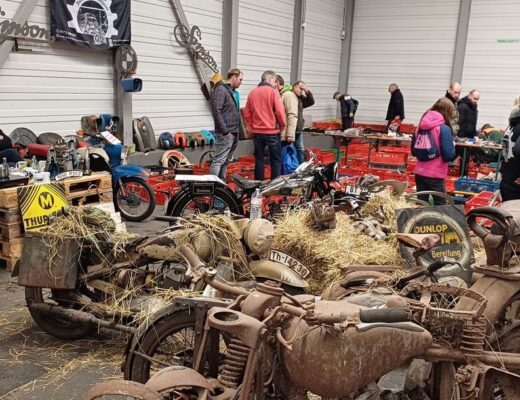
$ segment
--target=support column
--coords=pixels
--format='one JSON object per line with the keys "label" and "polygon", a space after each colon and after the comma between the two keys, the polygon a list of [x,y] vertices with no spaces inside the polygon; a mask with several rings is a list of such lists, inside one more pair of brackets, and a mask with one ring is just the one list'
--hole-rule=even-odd
{"label": "support column", "polygon": [[123,90],[120,83],[121,76],[115,65],[115,50],[114,53],[114,63],[113,61],[114,69],[114,109],[115,113],[120,119],[119,133],[122,131],[123,135],[122,139],[123,145],[131,145],[133,142],[133,110],[132,93],[128,93]]}
{"label": "support column", "polygon": [[300,79],[301,79],[302,74],[304,40],[306,9],[306,0],[295,0],[293,27],[292,59],[291,64],[291,74],[290,78],[292,83]]}
{"label": "support column", "polygon": [[229,69],[237,66],[238,40],[239,8],[239,0],[223,0],[222,36],[222,51],[221,72],[225,79]]}
{"label": "support column", "polygon": [[340,69],[339,85],[338,90],[347,94],[348,91],[348,87],[350,64],[351,55],[352,37],[354,16],[355,4],[355,0],[345,0],[344,22],[342,34],[342,41],[343,39]]}
{"label": "support column", "polygon": [[[21,25],[25,24],[29,17],[32,13],[36,5],[38,0],[24,0],[19,6],[12,20],[15,23]],[[0,45],[0,68],[2,68],[12,50],[14,44],[14,40],[4,40]]]}
{"label": "support column", "polygon": [[464,67],[466,47],[468,34],[472,0],[461,0],[460,3],[459,14],[456,38],[451,77],[451,82],[461,82],[462,80]]}

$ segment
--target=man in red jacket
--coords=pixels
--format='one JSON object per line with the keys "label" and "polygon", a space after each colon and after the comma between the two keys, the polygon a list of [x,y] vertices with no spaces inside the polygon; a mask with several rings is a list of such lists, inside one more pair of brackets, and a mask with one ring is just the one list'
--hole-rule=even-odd
{"label": "man in red jacket", "polygon": [[244,113],[244,117],[247,125],[253,134],[254,142],[255,168],[255,179],[260,180],[264,180],[264,155],[265,149],[267,146],[269,154],[271,167],[271,179],[278,177],[281,173],[281,132],[285,129],[286,123],[285,110],[276,87],[276,74],[272,71],[265,71],[262,75],[262,81],[254,90],[249,93]]}

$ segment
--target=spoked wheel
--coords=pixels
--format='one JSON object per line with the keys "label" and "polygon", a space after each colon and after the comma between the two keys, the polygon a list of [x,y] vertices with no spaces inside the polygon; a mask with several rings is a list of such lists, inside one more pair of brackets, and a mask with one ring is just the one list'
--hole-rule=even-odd
{"label": "spoked wheel", "polygon": [[[502,352],[515,353],[520,353],[520,292],[512,297],[504,306],[499,314],[499,318],[495,326],[496,333],[498,338],[498,345],[495,345],[493,350]],[[520,371],[515,370],[511,372],[519,373]]]}
{"label": "spoked wheel", "polygon": [[141,221],[149,217],[154,211],[156,203],[155,195],[149,184],[139,178],[133,177],[123,178],[121,184],[117,187],[115,195],[115,205],[123,217],[127,220],[136,222]]}
{"label": "spoked wheel", "polygon": [[[195,336],[196,317],[194,312],[185,311],[182,311],[159,320],[154,325],[138,342],[136,346],[127,354],[124,369],[125,379],[129,379],[134,381],[143,383],[148,381],[152,375],[164,368],[170,366],[180,366],[191,367],[193,364],[193,358],[195,351]],[[225,353],[226,347],[225,342],[221,336],[219,338],[217,359]]]}
{"label": "spoked wheel", "polygon": [[86,395],[85,400],[164,400],[164,397],[156,391],[153,390],[140,383],[122,380],[111,380],[109,381],[101,382],[92,387]]}
{"label": "spoked wheel", "polygon": [[218,213],[222,213],[228,208],[232,214],[242,214],[240,208],[237,204],[236,201],[228,191],[223,188],[216,187],[213,195],[197,195],[191,194],[189,190],[185,190],[177,195],[177,196],[171,210],[170,216],[181,217],[187,217],[194,214],[213,212]]}
{"label": "spoked wheel", "polygon": [[63,319],[34,310],[31,306],[37,303],[44,303],[61,306],[67,308],[80,308],[75,302],[71,300],[71,291],[65,290],[56,290],[25,287],[25,297],[31,316],[41,329],[52,336],[63,339],[72,340],[81,339],[90,335],[96,329],[92,326]]}

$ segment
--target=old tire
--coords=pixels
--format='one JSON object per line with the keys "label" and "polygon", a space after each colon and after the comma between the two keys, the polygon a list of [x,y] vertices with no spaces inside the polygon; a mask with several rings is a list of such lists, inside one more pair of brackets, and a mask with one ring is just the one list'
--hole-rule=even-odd
{"label": "old tire", "polygon": [[[142,221],[150,216],[153,212],[156,205],[155,193],[148,183],[141,179],[136,177],[127,177],[122,179],[122,185],[126,190],[126,195],[121,194],[121,186],[117,184],[114,201],[115,206],[125,220],[136,222]],[[144,194],[144,198],[140,195]],[[140,208],[143,204],[144,207]]]}
{"label": "old tire", "polygon": [[213,195],[191,195],[189,188],[182,189],[175,197],[168,213],[169,216],[180,217],[185,217],[189,214],[188,209],[191,203],[196,207],[193,211],[193,213],[204,213],[209,211],[213,207],[204,203],[196,201],[205,198],[210,198],[214,205],[215,199],[219,199],[230,211],[233,214],[241,215],[243,214],[235,199],[226,188],[216,187]]}
{"label": "old tire", "polygon": [[[33,320],[37,323],[39,327],[47,333],[57,338],[69,340],[78,340],[90,336],[93,332],[95,328],[92,326],[76,322],[73,322],[48,315],[43,314],[32,309],[31,305],[35,303],[51,302],[44,298],[43,288],[37,288],[25,287],[25,296],[26,302]],[[67,291],[52,290],[52,294],[53,298],[52,303],[61,306],[71,308],[70,303],[64,300],[60,300],[58,296],[62,293],[66,293]]]}

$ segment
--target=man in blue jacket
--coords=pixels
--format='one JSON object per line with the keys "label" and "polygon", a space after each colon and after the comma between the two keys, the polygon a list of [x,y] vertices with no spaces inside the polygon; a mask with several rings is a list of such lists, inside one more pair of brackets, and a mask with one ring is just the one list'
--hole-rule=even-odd
{"label": "man in blue jacket", "polygon": [[211,97],[216,139],[216,151],[210,169],[210,173],[225,181],[228,162],[232,158],[233,153],[237,146],[241,123],[240,116],[240,105],[237,100],[236,89],[241,85],[243,78],[243,73],[237,68],[233,68],[228,71],[227,81],[223,81],[217,82],[213,90]]}

